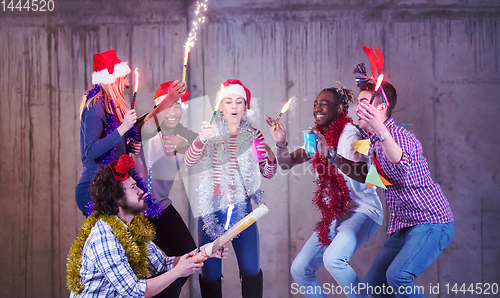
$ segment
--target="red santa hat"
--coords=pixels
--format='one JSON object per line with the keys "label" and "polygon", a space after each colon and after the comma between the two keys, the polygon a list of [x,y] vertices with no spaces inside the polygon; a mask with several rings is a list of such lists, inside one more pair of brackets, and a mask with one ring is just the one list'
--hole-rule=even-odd
{"label": "red santa hat", "polygon": [[115,82],[117,78],[126,76],[132,71],[126,62],[123,62],[116,57],[115,50],[110,50],[100,53],[93,55],[94,67],[94,71],[92,75],[92,84],[111,84]]}
{"label": "red santa hat", "polygon": [[[155,94],[154,103],[155,101],[155,106],[159,105],[166,97],[167,96],[169,87],[172,85],[173,81],[169,81],[169,82],[162,83],[157,90]],[[187,99],[189,95],[189,91],[187,89],[186,92],[177,102],[181,103],[183,109],[184,109],[188,108]]]}
{"label": "red santa hat", "polygon": [[247,109],[249,110],[250,109],[250,105],[251,95],[250,91],[244,86],[240,80],[234,79],[229,79],[223,83],[220,91],[219,92],[217,100],[220,101],[225,97],[229,95],[234,94],[242,96],[245,100],[247,104]]}

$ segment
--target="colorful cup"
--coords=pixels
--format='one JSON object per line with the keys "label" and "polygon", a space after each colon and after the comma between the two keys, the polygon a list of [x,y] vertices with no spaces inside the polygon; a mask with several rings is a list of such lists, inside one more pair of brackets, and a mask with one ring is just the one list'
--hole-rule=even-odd
{"label": "colorful cup", "polygon": [[257,149],[257,145],[258,146],[263,143],[263,140],[261,139],[253,141],[252,140],[251,145],[252,151],[255,161],[261,161],[265,159],[264,154],[264,152]]}
{"label": "colorful cup", "polygon": [[306,153],[310,155],[312,155],[316,154],[317,142],[317,135],[312,133],[309,133],[309,130],[305,130],[304,132],[303,130],[304,140],[304,148]]}

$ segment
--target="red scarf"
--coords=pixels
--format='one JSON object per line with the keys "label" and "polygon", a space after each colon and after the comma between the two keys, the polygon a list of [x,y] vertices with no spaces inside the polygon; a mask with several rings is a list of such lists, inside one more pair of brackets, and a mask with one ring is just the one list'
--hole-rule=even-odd
{"label": "red scarf", "polygon": [[[323,217],[316,225],[315,232],[317,232],[319,240],[322,245],[327,246],[331,243],[330,235],[330,226],[332,221],[344,215],[348,204],[350,200],[349,190],[342,174],[320,154],[316,153],[313,158],[312,162],[317,176],[316,181],[317,187],[313,201],[321,212]],[[338,118],[331,123],[325,135],[322,127],[316,126],[315,129],[325,136],[328,146],[337,151],[339,138],[345,127],[349,123],[354,122],[344,111]],[[328,197],[328,201],[324,200]]]}

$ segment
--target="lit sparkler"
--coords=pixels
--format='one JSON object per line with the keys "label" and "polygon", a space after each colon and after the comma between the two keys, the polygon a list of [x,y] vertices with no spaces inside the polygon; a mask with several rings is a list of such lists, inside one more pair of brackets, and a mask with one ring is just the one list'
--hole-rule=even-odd
{"label": "lit sparkler", "polygon": [[292,96],[283,107],[280,113],[275,121],[275,122],[273,126],[273,129],[274,131],[276,127],[282,115],[282,114],[288,110],[290,105],[293,98]]}
{"label": "lit sparkler", "polygon": [[[222,103],[222,98],[218,98],[217,96],[216,101],[216,102],[212,117],[210,121],[210,124],[212,124],[215,118],[217,112],[219,108],[221,101]],[[225,88],[223,84],[221,84],[221,91],[218,92],[223,92],[224,87]]]}
{"label": "lit sparkler", "polygon": [[133,96],[131,104],[131,109],[134,109],[135,104],[136,96],[138,90],[139,80],[139,74],[138,67],[136,67],[135,70],[135,84]]}
{"label": "lit sparkler", "polygon": [[227,231],[228,230],[231,218],[233,209],[234,209],[234,204],[230,203],[228,207],[227,218],[225,226],[225,230]]}
{"label": "lit sparkler", "polygon": [[206,18],[203,14],[207,9],[208,0],[204,0],[203,2],[197,1],[195,5],[195,12],[194,10],[195,19],[192,24],[193,25],[189,34],[187,41],[184,46],[184,57],[183,70],[182,81],[185,81],[186,75],[186,71],[188,58],[190,50],[194,45],[197,38],[197,34],[201,24],[205,23]]}
{"label": "lit sparkler", "polygon": [[383,80],[384,76],[383,74],[380,74],[377,79],[377,81],[375,89],[370,100],[370,104],[373,104],[373,102],[377,94],[377,92],[380,87]]}

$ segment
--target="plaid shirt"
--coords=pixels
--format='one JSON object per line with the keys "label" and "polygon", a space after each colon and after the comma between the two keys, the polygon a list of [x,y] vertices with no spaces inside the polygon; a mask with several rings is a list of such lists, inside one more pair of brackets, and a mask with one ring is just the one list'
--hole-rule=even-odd
{"label": "plaid shirt", "polygon": [[[388,235],[403,228],[426,223],[448,223],[453,221],[453,215],[448,202],[444,196],[439,184],[433,181],[429,170],[427,161],[423,155],[421,143],[413,135],[403,128],[396,125],[392,117],[383,122],[390,132],[395,141],[402,148],[402,160],[397,164],[392,164],[387,158],[380,142],[376,141],[376,134],[372,134],[370,137],[371,144],[369,154],[374,154],[380,165],[384,175],[392,185],[387,186],[387,190],[383,190],[388,205],[390,210],[390,216],[388,228]],[[365,131],[361,130],[363,136],[367,139],[368,135]]]}
{"label": "plaid shirt", "polygon": [[[81,272],[81,281],[84,285],[84,291],[79,295],[75,295],[72,292],[70,297],[143,297],[146,289],[146,280],[139,280],[130,266],[124,249],[118,239],[114,236],[111,228],[106,222],[99,220],[92,229],[83,249]],[[153,275],[167,271],[173,268],[174,257],[165,257],[155,244],[151,242],[148,250],[149,267],[150,273]]]}

